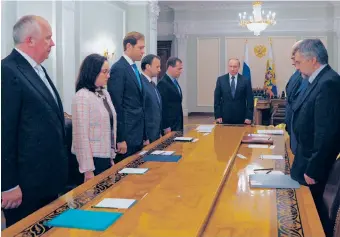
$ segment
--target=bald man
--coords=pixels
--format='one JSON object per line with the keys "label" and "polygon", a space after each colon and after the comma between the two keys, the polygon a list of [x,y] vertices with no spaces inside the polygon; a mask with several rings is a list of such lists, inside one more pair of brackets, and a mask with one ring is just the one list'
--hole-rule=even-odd
{"label": "bald man", "polygon": [[54,43],[52,39],[51,27],[46,20],[38,16],[29,15],[20,18],[13,28],[13,38],[15,47],[9,56],[1,61],[1,121],[2,125],[1,134],[2,138],[1,161],[1,178],[2,206],[5,215],[7,227],[11,225],[49,203],[58,197],[58,194],[64,190],[67,179],[68,165],[65,147],[65,136],[63,106],[57,91],[45,69],[41,64],[48,58]]}

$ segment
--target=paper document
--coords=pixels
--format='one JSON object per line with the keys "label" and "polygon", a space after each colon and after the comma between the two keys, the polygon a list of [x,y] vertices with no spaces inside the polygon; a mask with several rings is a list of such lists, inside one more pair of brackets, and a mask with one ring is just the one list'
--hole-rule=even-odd
{"label": "paper document", "polygon": [[174,141],[185,141],[189,142],[193,140],[193,138],[191,137],[178,137],[174,138]]}
{"label": "paper document", "polygon": [[285,158],[281,155],[261,155],[260,158],[263,159],[271,159],[278,160],[283,159]]}
{"label": "paper document", "polygon": [[200,139],[197,138],[192,141],[194,143],[198,141]]}
{"label": "paper document", "polygon": [[254,144],[250,144],[249,143],[248,148],[268,148],[268,145],[264,145]]}
{"label": "paper document", "polygon": [[138,154],[141,155],[143,155],[147,153],[149,151],[142,151]]}
{"label": "paper document", "polygon": [[171,155],[175,153],[175,151],[162,151],[164,152],[160,154],[162,155]]}
{"label": "paper document", "polygon": [[124,174],[122,173],[129,174],[143,174],[147,172],[148,170],[148,168],[125,168],[121,170],[117,173]]}
{"label": "paper document", "polygon": [[300,188],[300,184],[296,181],[291,178],[290,175],[282,175],[272,174],[268,173],[270,174],[250,174],[249,177],[250,187],[253,188],[286,188],[284,189],[296,188],[294,189]]}
{"label": "paper document", "polygon": [[165,151],[158,150],[153,151],[151,154],[154,155],[158,155],[163,153]]}
{"label": "paper document", "polygon": [[257,133],[260,134],[268,134],[279,135],[283,135],[284,133],[284,131],[282,130],[257,130]]}
{"label": "paper document", "polygon": [[241,154],[237,154],[237,158],[238,157],[242,159],[248,159],[246,157]]}
{"label": "paper document", "polygon": [[257,173],[255,174],[263,174],[278,175],[284,175],[284,173],[282,171],[276,170],[269,171],[265,170],[261,170],[260,172],[259,170],[255,172]]}
{"label": "paper document", "polygon": [[211,133],[204,133],[203,136],[206,136],[210,134]]}
{"label": "paper document", "polygon": [[257,137],[268,137],[268,138],[271,136],[264,134],[248,134],[248,136]]}
{"label": "paper document", "polygon": [[126,209],[132,206],[136,201],[135,199],[129,199],[111,198],[106,198],[104,199],[96,205],[93,207],[104,208],[113,208],[122,209]]}
{"label": "paper document", "polygon": [[216,125],[200,125],[195,129],[199,132],[212,132],[212,131],[215,126]]}

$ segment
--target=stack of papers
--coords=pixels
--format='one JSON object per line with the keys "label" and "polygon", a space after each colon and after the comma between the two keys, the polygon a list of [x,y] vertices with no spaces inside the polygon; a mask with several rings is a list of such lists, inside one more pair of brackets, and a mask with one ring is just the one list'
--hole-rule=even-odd
{"label": "stack of papers", "polygon": [[282,130],[257,130],[257,133],[260,134],[266,134],[279,135],[283,135],[284,133],[284,131]]}
{"label": "stack of papers", "polygon": [[148,172],[148,168],[125,168],[121,170],[117,173],[122,174],[144,174],[147,170]]}
{"label": "stack of papers", "polygon": [[173,139],[175,140],[173,141],[191,142],[193,139],[192,137],[177,137]]}
{"label": "stack of papers", "polygon": [[94,206],[92,207],[97,208],[108,208],[123,209],[127,209],[131,207],[132,205],[136,203],[136,200],[134,199],[129,199],[111,198],[104,198],[103,200]]}
{"label": "stack of papers", "polygon": [[260,159],[271,159],[278,160],[283,159],[285,158],[281,155],[262,155],[261,154]]}
{"label": "stack of papers", "polygon": [[119,219],[124,213],[110,212],[106,212],[90,211],[75,209],[69,209],[46,223],[47,226],[53,227],[72,228],[90,230],[99,231],[103,231],[107,229],[111,225]]}
{"label": "stack of papers", "polygon": [[210,125],[200,125],[195,129],[199,132],[204,133],[211,133],[213,129],[215,126],[214,124]]}
{"label": "stack of papers", "polygon": [[153,155],[171,155],[175,153],[175,151],[167,151],[157,150],[151,153]]}

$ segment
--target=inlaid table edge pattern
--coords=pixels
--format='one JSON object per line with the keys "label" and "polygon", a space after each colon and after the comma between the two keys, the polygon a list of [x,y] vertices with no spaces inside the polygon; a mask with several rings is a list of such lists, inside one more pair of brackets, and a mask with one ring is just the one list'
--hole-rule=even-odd
{"label": "inlaid table edge pattern", "polygon": [[[78,209],[85,205],[92,200],[112,186],[114,184],[118,182],[129,174],[119,174],[119,171],[125,168],[136,168],[144,163],[143,157],[150,154],[156,150],[162,150],[171,145],[175,137],[182,136],[182,132],[173,132],[168,138],[153,147],[143,154],[140,154],[131,161],[125,165],[114,171],[114,173],[107,176],[98,183],[77,196],[73,199],[72,203],[67,202],[62,205],[35,223],[26,228],[22,231],[14,235],[14,237],[37,237],[41,236],[54,227],[45,226],[45,223],[69,209]],[[6,229],[1,233],[6,235]]]}
{"label": "inlaid table edge pattern", "polygon": [[[162,150],[170,145],[175,137],[183,134],[179,132],[176,132],[152,148],[147,153],[138,156],[124,166],[114,171],[115,173],[108,176],[94,186],[82,193],[76,196],[70,208],[70,203],[65,203],[35,223],[26,228],[18,234],[14,235],[15,237],[22,236],[41,236],[52,228],[44,225],[45,222],[52,219],[61,213],[71,208],[79,208],[83,206],[105,191],[115,183],[119,181],[128,174],[118,174],[119,171],[124,168],[135,168],[144,163],[142,158],[156,150]],[[288,236],[304,237],[303,228],[295,189],[277,189],[276,193],[278,235],[279,237]],[[275,163],[275,169],[284,169],[285,173],[289,175],[290,169],[289,159],[286,145],[285,148],[285,167],[283,168],[281,163],[277,161]],[[209,221],[209,212],[207,218],[204,225]],[[205,228],[202,226],[200,233],[201,235]],[[218,189],[216,200],[217,200],[220,193]],[[223,181],[227,180],[228,173]],[[236,158],[235,157],[231,160],[234,162]],[[2,234],[6,233],[5,229]],[[212,210],[214,209],[212,205]]]}

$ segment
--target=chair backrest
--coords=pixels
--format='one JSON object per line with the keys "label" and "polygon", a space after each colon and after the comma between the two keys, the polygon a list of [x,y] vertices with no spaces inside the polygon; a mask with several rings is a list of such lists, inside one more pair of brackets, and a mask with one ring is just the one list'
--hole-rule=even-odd
{"label": "chair backrest", "polygon": [[338,159],[335,161],[328,179],[323,196],[323,201],[327,211],[327,215],[329,219],[332,223],[334,223],[336,218],[337,212],[339,208],[340,200],[340,159]]}

